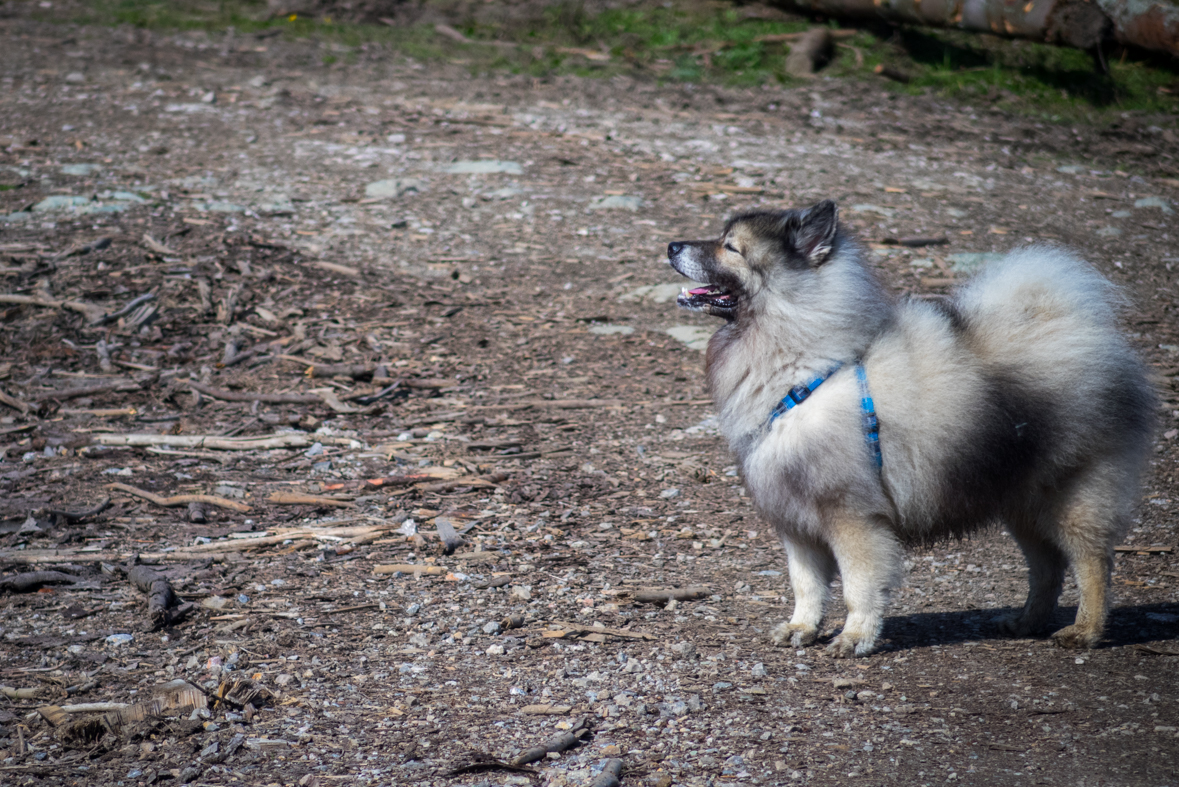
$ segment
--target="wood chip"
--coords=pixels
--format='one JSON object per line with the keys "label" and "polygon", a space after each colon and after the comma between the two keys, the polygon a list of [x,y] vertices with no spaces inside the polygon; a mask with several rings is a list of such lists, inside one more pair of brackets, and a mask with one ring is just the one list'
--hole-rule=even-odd
{"label": "wood chip", "polygon": [[448,569],[444,567],[431,565],[411,564],[386,564],[374,566],[373,573],[378,575],[399,573],[408,574],[439,575],[447,573]]}

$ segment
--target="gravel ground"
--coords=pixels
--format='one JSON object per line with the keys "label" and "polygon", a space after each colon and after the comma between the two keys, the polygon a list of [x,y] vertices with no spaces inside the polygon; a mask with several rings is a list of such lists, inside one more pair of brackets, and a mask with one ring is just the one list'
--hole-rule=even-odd
{"label": "gravel ground", "polygon": [[[1179,568],[1175,564],[1179,411],[1174,118],[1128,116],[1111,128],[1049,126],[976,107],[893,94],[880,84],[819,79],[803,87],[755,89],[467,74],[459,64],[422,65],[377,48],[328,68],[316,43],[49,26],[7,19],[0,54],[0,256],[7,300],[0,304],[0,390],[29,406],[0,411],[0,582],[32,569],[59,569],[69,583],[0,596],[0,782],[7,784],[589,784],[608,757],[623,759],[623,785],[793,784],[1165,785],[1179,783]],[[744,207],[803,203],[834,197],[898,293],[940,293],[992,253],[1037,240],[1072,244],[1127,290],[1135,305],[1126,327],[1153,368],[1165,405],[1143,501],[1113,575],[1116,599],[1107,644],[1086,653],[1000,637],[992,620],[1022,603],[1026,570],[1011,540],[997,532],[914,552],[876,655],[853,662],[770,646],[767,634],[791,606],[782,552],[751,509],[712,419],[699,352],[714,324],[674,309],[678,278],[662,261],[667,240],[714,234],[727,214]],[[144,596],[125,575],[136,558],[159,569],[191,609],[171,627],[148,631]],[[136,703],[176,693],[181,678],[215,696],[139,719],[50,710],[81,703]],[[581,743],[515,772],[495,765],[582,723]],[[286,447],[226,450],[184,442],[195,435],[281,436]],[[704,588],[676,603],[643,603],[640,589]],[[160,506],[125,490],[212,497]],[[436,535],[440,519],[464,540],[449,556]],[[122,434],[157,434],[151,447],[112,447]],[[891,239],[945,236],[948,244],[907,249]],[[217,695],[238,677],[266,691]],[[1058,620],[1072,619],[1077,595],[1070,581]],[[302,395],[300,401],[259,401],[257,394]],[[838,593],[826,636],[841,624]]]}

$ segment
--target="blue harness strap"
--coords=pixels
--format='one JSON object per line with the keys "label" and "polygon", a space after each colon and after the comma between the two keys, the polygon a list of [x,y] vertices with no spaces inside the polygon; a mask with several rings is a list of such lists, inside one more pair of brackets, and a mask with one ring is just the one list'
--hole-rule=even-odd
{"label": "blue harness strap", "polygon": [[[855,371],[860,393],[861,413],[861,420],[866,443],[874,464],[879,470],[883,465],[879,433],[879,422],[868,384],[866,372],[862,364],[856,363]],[[821,376],[815,378],[807,383],[796,386],[772,409],[769,420],[770,426],[781,415],[799,405],[813,394],[818,387],[843,366],[842,362],[838,363]]]}
{"label": "blue harness strap", "polygon": [[877,468],[882,468],[882,457],[879,434],[879,422],[875,410],[874,402],[869,389],[866,372],[861,363],[856,365],[856,374],[861,396],[862,422],[865,438],[870,453]]}
{"label": "blue harness strap", "polygon": [[770,419],[771,424],[784,413],[805,401],[818,387],[843,366],[841,362],[832,367],[824,374],[805,384],[801,384],[791,389],[787,394],[774,408],[771,412]]}

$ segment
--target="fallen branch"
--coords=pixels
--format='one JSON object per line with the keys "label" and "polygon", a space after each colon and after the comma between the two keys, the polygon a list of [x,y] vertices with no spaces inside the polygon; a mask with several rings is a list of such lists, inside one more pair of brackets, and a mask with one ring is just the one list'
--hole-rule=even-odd
{"label": "fallen branch", "polygon": [[587,634],[598,634],[618,637],[628,639],[638,639],[648,641],[655,641],[657,637],[648,633],[608,627],[597,625],[587,625],[561,621],[551,621],[548,625],[554,627],[541,633],[543,637],[550,638],[563,638],[571,636],[579,636]]}
{"label": "fallen branch", "polygon": [[177,597],[168,581],[163,575],[144,565],[138,565],[128,571],[128,579],[138,588],[148,596],[147,612],[150,625],[149,631],[156,631],[182,619],[196,607],[191,603],[184,603]]}
{"label": "fallen branch", "polygon": [[1158,545],[1149,546],[1120,545],[1115,547],[1115,552],[1120,553],[1149,553],[1168,554],[1173,552],[1174,547]]}
{"label": "fallen branch", "polygon": [[163,507],[177,507],[186,506],[190,503],[202,503],[243,513],[249,513],[250,507],[246,504],[224,498],[211,495],[194,494],[180,495],[165,497],[121,483],[114,483],[107,485],[110,489],[124,492],[133,496],[141,498]]}

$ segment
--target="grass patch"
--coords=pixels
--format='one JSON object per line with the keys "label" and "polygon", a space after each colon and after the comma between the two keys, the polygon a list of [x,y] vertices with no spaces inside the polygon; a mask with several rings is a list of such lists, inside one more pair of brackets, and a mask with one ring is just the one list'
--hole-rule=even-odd
{"label": "grass patch", "polygon": [[[484,3],[453,26],[473,42],[467,45],[438,34],[430,24],[359,24],[329,17],[271,16],[263,0],[91,0],[74,20],[94,24],[124,24],[160,30],[219,32],[231,27],[243,34],[269,33],[289,38],[314,38],[330,49],[321,57],[325,65],[354,61],[354,49],[377,43],[419,60],[460,62],[475,72],[504,70],[543,78],[558,74],[609,76],[625,73],[668,82],[708,82],[744,86],[791,82],[782,69],[789,46],[764,37],[800,32],[812,25],[811,21],[772,12],[759,16],[737,5],[698,0],[656,1],[590,14],[578,0],[536,4],[530,13],[496,13],[496,3]],[[841,41],[824,73],[834,77],[880,80],[871,70],[881,64],[909,75],[908,85],[888,83],[891,90],[925,92],[1001,106],[1007,110],[1051,120],[1096,121],[1123,112],[1179,113],[1179,74],[1174,63],[1164,58],[1114,57],[1108,75],[1099,72],[1088,54],[1070,49],[959,32],[911,28],[882,28],[879,35],[864,29]],[[442,9],[441,0],[428,0],[427,7]],[[513,42],[515,47],[494,46],[492,42]]]}

